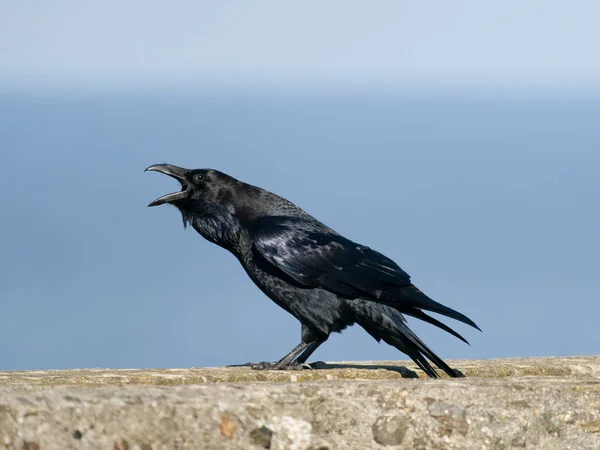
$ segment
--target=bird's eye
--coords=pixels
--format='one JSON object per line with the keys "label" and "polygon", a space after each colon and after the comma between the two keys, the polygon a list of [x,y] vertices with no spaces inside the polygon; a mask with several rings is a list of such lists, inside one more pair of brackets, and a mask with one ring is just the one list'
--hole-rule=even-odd
{"label": "bird's eye", "polygon": [[205,179],[205,175],[203,174],[196,174],[194,177],[195,182],[203,182]]}

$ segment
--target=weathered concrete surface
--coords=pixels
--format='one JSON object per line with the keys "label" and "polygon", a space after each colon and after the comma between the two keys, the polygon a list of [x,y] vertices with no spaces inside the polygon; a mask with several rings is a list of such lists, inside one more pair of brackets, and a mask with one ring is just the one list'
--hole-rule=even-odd
{"label": "weathered concrete surface", "polygon": [[[318,370],[270,371],[257,371],[242,367],[195,368],[187,369],[89,369],[22,371],[0,372],[0,386],[5,384],[24,383],[32,385],[79,384],[87,386],[96,385],[135,384],[168,385],[226,382],[249,382],[262,381],[279,382],[359,379],[380,380],[425,377],[424,373],[411,361],[366,361],[353,362],[317,363]],[[562,377],[587,376],[600,378],[600,356],[578,356],[573,357],[521,358],[480,360],[447,360],[450,365],[468,377],[499,378],[521,376],[557,376]],[[445,376],[444,372],[439,372],[441,376]]]}
{"label": "weathered concrete surface", "polygon": [[26,450],[83,449],[138,450],[179,449],[376,449],[388,446],[410,449],[497,449],[522,448],[545,449],[600,449],[600,357],[577,357],[471,361],[450,361],[451,365],[466,374],[468,378],[432,380],[400,377],[414,375],[412,363],[405,363],[411,369],[398,369],[399,362],[328,364],[326,369],[308,371],[258,372],[245,368],[222,368],[163,370],[91,370],[12,372],[0,372],[0,448]]}

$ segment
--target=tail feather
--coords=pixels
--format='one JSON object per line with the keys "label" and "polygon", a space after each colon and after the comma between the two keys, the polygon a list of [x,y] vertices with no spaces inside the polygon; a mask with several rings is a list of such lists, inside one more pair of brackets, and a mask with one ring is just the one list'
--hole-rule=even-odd
{"label": "tail feather", "polygon": [[482,330],[473,321],[463,314],[455,310],[433,300],[426,295],[415,286],[411,284],[407,286],[392,288],[385,292],[386,295],[378,300],[382,302],[396,308],[401,312],[409,314],[408,310],[417,309],[422,309],[440,314],[454,319],[471,326],[480,331]]}
{"label": "tail feather", "polygon": [[437,327],[451,334],[467,344],[470,345],[468,341],[464,337],[454,330],[445,324],[432,317],[428,315],[422,311],[417,309],[414,309],[409,311],[405,311],[405,315],[406,314],[424,321]]}
{"label": "tail feather", "polygon": [[[414,334],[410,329],[405,323],[403,328],[404,336],[412,343],[417,350],[422,359],[424,360],[423,356],[425,356],[437,366],[445,372],[451,377],[458,377],[458,374],[449,366]],[[431,367],[425,359],[425,361],[430,369]],[[433,377],[437,377],[436,373]]]}
{"label": "tail feather", "polygon": [[423,372],[425,372],[429,377],[434,378],[439,378],[439,376],[428,361],[421,354],[417,352],[411,358]]}
{"label": "tail feather", "polygon": [[[355,314],[356,322],[378,341],[382,340],[409,356],[429,377],[435,378],[439,377],[429,361],[433,362],[436,366],[445,372],[451,377],[458,377],[457,373],[418,338],[408,326],[402,314],[392,307],[372,302],[358,300],[352,303]],[[418,318],[430,323],[436,325],[454,335],[464,340],[460,335],[435,319],[421,312],[421,315],[417,314]]]}

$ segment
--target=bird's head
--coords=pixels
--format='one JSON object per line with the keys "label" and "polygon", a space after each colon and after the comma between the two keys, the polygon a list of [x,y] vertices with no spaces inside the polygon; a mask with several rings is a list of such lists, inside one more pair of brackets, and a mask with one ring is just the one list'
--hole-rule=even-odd
{"label": "bird's head", "polygon": [[169,164],[158,164],[150,166],[145,170],[163,173],[179,181],[181,185],[181,190],[161,196],[147,205],[151,207],[166,204],[170,204],[177,207],[183,215],[184,223],[191,222],[192,218],[214,214],[221,214],[234,208],[235,204],[234,190],[239,181],[221,172],[211,169],[187,169]]}
{"label": "bird's head", "polygon": [[222,172],[212,169],[187,169],[169,164],[158,164],[150,166],[145,170],[163,173],[179,181],[181,185],[181,190],[164,195],[151,202],[148,207],[170,204],[178,208],[182,215],[184,226],[191,225],[208,240],[222,246],[229,247],[238,239],[241,224],[252,220],[262,213],[261,199],[264,195],[265,191],[242,182]]}
{"label": "bird's head", "polygon": [[302,210],[290,202],[274,194],[254,186],[242,182],[222,172],[212,169],[187,169],[168,164],[159,164],[148,167],[146,171],[160,172],[178,180],[182,190],[161,196],[149,204],[150,207],[165,204],[176,206],[182,214],[184,225],[190,224],[206,238],[213,242],[223,245],[236,239],[240,227],[252,227],[253,222],[262,217],[271,215],[282,216],[307,215]]}

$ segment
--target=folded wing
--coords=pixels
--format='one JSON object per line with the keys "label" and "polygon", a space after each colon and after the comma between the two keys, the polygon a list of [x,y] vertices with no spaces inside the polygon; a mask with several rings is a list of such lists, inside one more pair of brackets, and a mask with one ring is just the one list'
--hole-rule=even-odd
{"label": "folded wing", "polygon": [[347,239],[320,223],[309,219],[285,217],[269,217],[260,221],[254,233],[254,246],[256,251],[268,262],[282,271],[302,285],[309,287],[319,287],[346,298],[363,298],[389,305],[402,312],[433,324],[464,340],[460,335],[421,311],[425,310],[435,312],[455,319],[479,329],[476,324],[464,315],[429,298],[410,282],[410,276],[393,261],[380,253]]}

